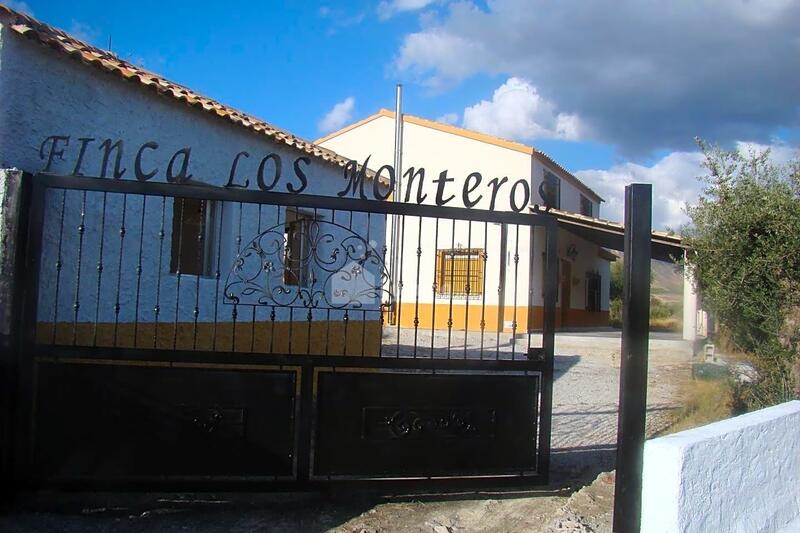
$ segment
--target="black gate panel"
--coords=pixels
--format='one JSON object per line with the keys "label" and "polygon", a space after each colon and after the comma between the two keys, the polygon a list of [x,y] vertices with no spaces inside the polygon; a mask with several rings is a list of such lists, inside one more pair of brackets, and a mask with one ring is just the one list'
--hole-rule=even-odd
{"label": "black gate panel", "polygon": [[[211,486],[217,482],[258,482],[260,487],[311,487],[352,480],[413,485],[424,479],[473,484],[546,482],[549,469],[558,222],[546,213],[518,213],[205,186],[194,183],[160,183],[73,176],[38,175],[32,178],[21,312],[14,432],[15,473],[21,483],[121,486],[133,481],[147,488],[153,482]],[[497,285],[507,296],[500,306],[492,294]],[[497,238],[508,248],[508,255],[493,252]],[[532,331],[541,316],[541,338]],[[542,276],[532,274],[544,258]]]}
{"label": "black gate panel", "polygon": [[469,372],[407,372],[373,369],[338,369],[317,372],[316,386],[313,478],[453,476],[475,475],[534,474],[536,470],[537,405],[541,378],[539,373]]}
{"label": "black gate panel", "polygon": [[38,364],[35,445],[35,465],[40,478],[58,480],[104,480],[173,477],[186,478],[203,476],[288,478],[295,476],[295,397],[297,373],[292,371],[175,367],[167,365],[81,364],[42,362]]}

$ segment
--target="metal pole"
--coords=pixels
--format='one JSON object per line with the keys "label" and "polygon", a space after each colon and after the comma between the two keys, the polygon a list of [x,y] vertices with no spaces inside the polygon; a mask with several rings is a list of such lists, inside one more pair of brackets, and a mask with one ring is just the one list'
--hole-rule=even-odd
{"label": "metal pole", "polygon": [[396,90],[395,117],[395,135],[394,158],[394,165],[396,180],[395,188],[396,190],[396,196],[395,201],[402,201],[402,184],[401,180],[402,172],[402,156],[403,134],[402,107],[402,85],[397,83]]}
{"label": "metal pole", "polygon": [[624,280],[623,285],[623,315],[621,357],[615,496],[613,518],[613,532],[632,533],[640,531],[643,453],[645,430],[649,328],[652,195],[652,186],[648,184],[632,184],[625,188]]}
{"label": "metal pole", "polygon": [[[402,155],[403,135],[402,112],[402,84],[396,84],[395,119],[394,167],[396,180],[393,195],[393,202],[402,202],[402,186],[401,182],[402,174]],[[397,272],[399,259],[400,216],[394,215],[392,219],[390,258],[390,277],[392,294],[396,295],[398,291],[399,273]],[[396,309],[393,316],[396,317]]]}

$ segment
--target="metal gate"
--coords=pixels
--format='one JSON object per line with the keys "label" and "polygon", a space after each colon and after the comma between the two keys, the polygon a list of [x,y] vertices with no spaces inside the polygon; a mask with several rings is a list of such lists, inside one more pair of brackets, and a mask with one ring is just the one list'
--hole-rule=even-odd
{"label": "metal gate", "polygon": [[[193,184],[157,183],[70,176],[33,176],[23,298],[16,467],[24,479],[51,484],[263,482],[268,485],[311,485],[339,480],[460,483],[541,482],[547,480],[550,438],[556,274],[556,224],[550,216],[220,188]],[[536,291],[544,301],[539,333],[529,332]],[[399,224],[400,242],[386,243],[389,224]],[[384,264],[390,246],[398,246],[399,265]],[[509,257],[490,256],[499,234]],[[495,292],[505,295],[492,305]]]}

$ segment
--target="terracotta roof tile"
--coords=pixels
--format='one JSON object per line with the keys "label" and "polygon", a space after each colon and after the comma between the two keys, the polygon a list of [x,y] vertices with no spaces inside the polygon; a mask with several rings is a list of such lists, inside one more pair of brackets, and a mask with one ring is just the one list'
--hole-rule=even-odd
{"label": "terracotta roof tile", "polygon": [[[89,65],[145,87],[152,88],[163,94],[197,107],[296,149],[312,155],[329,163],[343,167],[350,161],[332,151],[296,137],[257,118],[222,104],[210,98],[197,93],[186,87],[170,81],[157,74],[137,66],[117,57],[111,52],[95,47],[72,36],[61,30],[40,22],[29,16],[15,11],[0,3],[0,22],[17,33]],[[374,177],[374,172],[368,171],[368,176]]]}

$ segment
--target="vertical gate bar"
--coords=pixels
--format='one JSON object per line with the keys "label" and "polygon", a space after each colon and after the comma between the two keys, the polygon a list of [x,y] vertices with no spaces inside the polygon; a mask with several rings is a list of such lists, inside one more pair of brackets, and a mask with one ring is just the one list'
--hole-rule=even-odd
{"label": "vertical gate bar", "polygon": [[[253,305],[252,312],[251,342],[251,353],[255,352],[255,342],[256,320],[256,305]],[[257,204],[258,213],[257,220],[257,224],[256,239],[260,240],[262,221],[262,204]]]}
{"label": "vertical gate bar", "polygon": [[505,223],[500,223],[500,240],[499,263],[498,288],[497,289],[498,299],[496,351],[495,361],[499,359],[500,349],[500,340],[501,336],[504,331],[505,305],[506,286],[507,252],[508,228]]}
{"label": "vertical gate bar", "polygon": [[397,330],[397,358],[400,354],[401,317],[402,307],[403,279],[403,270],[405,235],[405,220],[406,216],[404,213],[401,217],[399,237],[400,242],[398,266],[397,272],[398,274],[398,297],[396,310]]}
{"label": "vertical gate bar", "polygon": [[420,269],[422,250],[421,246],[422,224],[422,218],[421,216],[417,218],[418,226],[418,235],[416,255],[417,256],[415,291],[415,302],[414,331],[414,340],[413,357],[416,358],[418,349],[417,348],[419,323],[419,297]]}
{"label": "vertical gate bar", "polygon": [[452,218],[451,233],[451,245],[449,253],[450,257],[450,281],[449,286],[450,290],[449,305],[448,320],[447,324],[448,328],[447,345],[447,359],[450,359],[451,351],[452,328],[453,324],[453,308],[454,286],[455,262],[455,236],[456,220]]}
{"label": "vertical gate bar", "polygon": [[137,281],[136,286],[135,309],[133,335],[134,340],[133,345],[134,348],[138,347],[139,306],[140,300],[141,279],[142,275],[142,261],[145,226],[145,219],[147,195],[142,195],[142,210],[140,224],[140,231],[139,248],[136,271]]}
{"label": "vertical gate bar", "polygon": [[201,276],[207,274],[207,270],[206,259],[209,255],[205,253],[206,247],[206,220],[211,221],[210,217],[212,209],[208,209],[212,202],[209,200],[205,200],[201,202],[201,222],[198,229],[197,240],[198,244],[197,249],[197,258],[198,270],[195,281],[195,299],[193,311],[192,350],[197,350],[197,336],[199,313],[199,304],[200,280]]}
{"label": "vertical gate bar", "polygon": [[[378,356],[381,357],[383,350],[383,332],[385,321],[383,299],[383,295],[382,293],[379,308],[379,335]],[[388,248],[387,243],[386,230],[388,217],[385,213],[383,216],[384,226],[384,235],[382,248],[381,252],[382,256],[382,263],[384,270],[386,263],[386,255]],[[392,282],[391,273],[389,273],[389,277],[385,280],[383,278],[383,272],[381,275],[381,286],[382,290],[386,283],[389,285],[387,303],[390,307],[393,298],[392,289]]]}
{"label": "vertical gate bar", "polygon": [[436,303],[436,297],[439,283],[437,266],[439,266],[440,256],[438,248],[439,224],[439,219],[437,216],[435,223],[434,251],[435,255],[434,260],[434,272],[432,288],[432,307],[431,330],[431,347],[430,358],[434,358],[435,331]]}
{"label": "vertical gate bar", "polygon": [[517,316],[518,293],[519,255],[519,224],[515,224],[515,251],[513,259],[514,263],[514,299],[513,297],[514,308],[512,320],[512,336],[511,340],[512,344],[512,360],[515,360],[516,346]]}
{"label": "vertical gate bar", "polygon": [[[231,312],[231,321],[232,325],[231,340],[231,351],[236,351],[236,330],[238,314],[238,303],[234,301]],[[238,203],[238,218],[237,235],[235,239],[236,245],[236,257],[238,257],[241,251],[241,246],[242,238],[241,233],[243,213],[243,204],[240,200]]]}
{"label": "vertical gate bar", "polygon": [[[13,425],[16,430],[14,448],[11,464],[15,478],[19,480],[26,479],[31,470],[33,457],[33,404],[35,392],[34,377],[34,363],[31,356],[32,349],[36,342],[36,331],[37,325],[42,255],[42,243],[44,231],[46,188],[40,181],[34,179],[32,185],[24,266],[24,274],[20,273],[24,284],[20,300],[22,320],[21,348],[17,360],[18,377]],[[62,229],[61,234],[63,237],[63,217],[66,194],[64,189],[62,200]],[[20,208],[20,219],[25,211],[21,203]],[[23,179],[31,177],[23,174]]]}
{"label": "vertical gate bar", "polygon": [[[181,197],[180,200],[181,203],[178,230],[178,240],[177,257],[176,272],[177,276],[176,283],[175,314],[173,332],[172,350],[177,350],[178,323],[178,319],[180,307],[180,293],[182,274],[181,270],[182,264],[183,229],[185,218],[185,198]],[[173,219],[173,228],[175,227]],[[178,199],[176,197],[174,201]],[[174,239],[174,230],[173,237]]]}
{"label": "vertical gate bar", "polygon": [[[310,355],[312,323],[313,317],[311,304],[309,301],[309,306],[307,310],[307,346],[306,355]],[[316,244],[312,244],[309,257],[304,258],[308,260],[307,267],[309,271],[312,263],[311,258],[316,255]],[[310,277],[312,292],[317,281],[314,272],[309,272],[307,273]],[[312,225],[318,225],[317,218],[318,215],[317,208],[313,208],[313,212]],[[309,233],[305,238],[311,240],[310,230]]]}
{"label": "vertical gate bar", "polygon": [[[326,310],[326,326],[325,349],[325,355],[329,356],[330,338],[331,312],[330,305]],[[331,223],[335,225],[336,210],[332,208],[331,213]]]}
{"label": "vertical gate bar", "polygon": [[487,268],[486,270],[488,255],[488,222],[484,221],[484,234],[482,260],[482,290],[481,317],[480,326],[481,330],[480,339],[480,360],[483,360],[484,350],[484,344],[485,328],[486,324],[485,319],[486,293],[486,280]]}
{"label": "vertical gate bar", "polygon": [[528,281],[528,294],[527,321],[526,327],[527,337],[527,357],[531,360],[531,340],[533,328],[534,312],[535,281],[534,268],[536,263],[535,248],[535,226],[527,226],[529,233],[529,248]]}
{"label": "vertical gate bar", "polygon": [[154,325],[153,348],[157,348],[158,338],[158,332],[160,313],[160,292],[162,275],[163,261],[163,251],[165,232],[166,196],[162,196],[161,217],[159,236],[159,253],[157,270],[156,275],[156,299],[154,307]]}
{"label": "vertical gate bar", "polygon": [[80,223],[77,229],[79,234],[77,256],[75,294],[73,308],[74,312],[73,319],[72,346],[76,345],[77,339],[77,325],[80,303],[81,268],[83,248],[83,239],[85,231],[85,217],[87,192],[85,189],[82,194],[82,200],[80,216]]}
{"label": "vertical gate bar", "polygon": [[468,320],[469,314],[469,305],[471,289],[471,285],[470,271],[472,260],[471,238],[472,232],[471,227],[472,221],[468,219],[468,231],[467,254],[467,262],[466,277],[465,292],[466,296],[465,303],[465,320],[464,353],[464,359],[467,360],[467,354],[469,330],[469,324]]}
{"label": "vertical gate bar", "polygon": [[648,357],[650,294],[652,202],[652,184],[632,184],[625,188],[625,215],[623,293],[623,329],[622,333],[616,474],[613,525],[614,530],[623,533],[638,532],[640,528],[643,451],[645,436]]}
{"label": "vertical gate bar", "polygon": [[107,193],[103,191],[101,215],[100,238],[97,267],[97,282],[95,306],[95,318],[94,322],[92,346],[97,347],[97,339],[100,304],[100,298],[102,278],[103,268],[103,258],[105,230],[105,218],[107,197]]}
{"label": "vertical gate bar", "polygon": [[[555,336],[555,317],[557,286],[558,282],[557,273],[558,228],[555,218],[548,218],[546,226],[545,259],[543,317],[543,342],[544,362],[542,373],[540,409],[539,453],[537,471],[547,482],[549,476],[551,428],[552,422],[552,403]],[[534,259],[533,254],[531,250],[531,258]]]}
{"label": "vertical gate bar", "polygon": [[[57,332],[58,320],[59,298],[61,273],[63,266],[63,258],[62,253],[63,249],[64,227],[64,222],[66,207],[66,202],[67,190],[62,189],[62,197],[60,219],[60,224],[57,256],[56,265],[56,272],[55,293],[54,297],[55,301],[53,313],[53,326],[51,344],[55,345],[57,340],[56,336]],[[38,189],[43,198],[46,190],[43,186]],[[35,262],[39,263],[40,259],[37,257]]]}
{"label": "vertical gate bar", "polygon": [[123,193],[123,199],[122,216],[120,230],[119,229],[120,240],[119,255],[118,262],[116,296],[114,307],[115,320],[114,325],[114,338],[113,345],[116,347],[118,343],[118,331],[120,307],[121,276],[122,270],[122,259],[124,251],[124,240],[126,233],[125,221],[127,206],[127,193]]}
{"label": "vertical gate bar", "polygon": [[216,266],[214,274],[215,280],[214,310],[213,317],[211,347],[212,351],[216,351],[217,341],[218,314],[219,296],[219,290],[221,278],[221,257],[223,234],[223,226],[224,214],[226,202],[222,201],[220,205],[216,261]]}
{"label": "vertical gate bar", "polygon": [[[344,342],[343,355],[347,355],[348,344],[349,322],[350,318],[349,313],[349,308],[345,307],[344,318],[343,316],[344,328]],[[353,212],[350,210],[348,213],[348,230],[352,231]]]}
{"label": "vertical gate bar", "polygon": [[[367,311],[363,309],[362,314],[362,337],[361,356],[364,357],[365,355],[366,330],[367,316]],[[370,212],[367,212],[367,231],[365,253],[370,255],[371,251],[370,237],[371,219]],[[365,258],[365,264],[366,262],[366,256]]]}
{"label": "vertical gate bar", "polygon": [[[276,320],[276,306],[271,304],[270,319],[271,324],[270,327],[270,337],[269,352],[270,354],[274,353],[275,324]],[[281,217],[280,213],[281,209],[280,205],[275,205],[277,214],[276,225],[280,225]],[[283,267],[285,270],[286,266],[284,263]],[[281,272],[281,277],[285,273]]]}
{"label": "vertical gate bar", "polygon": [[289,327],[288,336],[288,354],[292,354],[292,349],[293,323],[294,319],[293,318],[293,309],[294,309],[291,305],[289,308],[289,320],[288,329]]}

